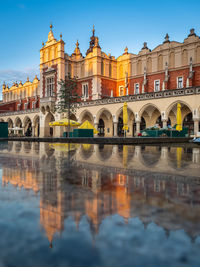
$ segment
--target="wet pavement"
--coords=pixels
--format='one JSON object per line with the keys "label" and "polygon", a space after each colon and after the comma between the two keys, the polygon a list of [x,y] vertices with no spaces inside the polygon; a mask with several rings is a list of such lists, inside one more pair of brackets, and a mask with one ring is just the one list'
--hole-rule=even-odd
{"label": "wet pavement", "polygon": [[42,143],[14,142],[0,143],[0,237],[0,267],[9,266],[106,266],[200,266],[199,252],[200,248],[200,147],[188,148],[181,147],[149,146],[128,146],[110,145]]}

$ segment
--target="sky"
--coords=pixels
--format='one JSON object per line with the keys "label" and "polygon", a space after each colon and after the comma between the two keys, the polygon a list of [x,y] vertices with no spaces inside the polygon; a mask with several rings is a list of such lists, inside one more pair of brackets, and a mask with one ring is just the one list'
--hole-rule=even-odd
{"label": "sky", "polygon": [[151,50],[164,41],[164,36],[168,33],[171,40],[182,42],[188,36],[190,28],[195,28],[196,33],[200,36],[200,21],[199,16],[200,4],[200,0],[174,0],[162,1],[154,0],[150,1],[144,0],[137,1],[131,0],[120,1],[116,0],[102,0],[98,1],[92,0],[55,0],[0,0],[0,89],[3,82],[10,83],[14,81],[25,81],[28,75],[31,81],[37,73],[39,76],[39,62],[40,58],[39,51],[42,46],[42,42],[46,42],[48,35],[50,22],[53,24],[53,30],[55,38],[59,38],[61,32],[65,43],[65,52],[69,54],[73,53],[77,39],[80,45],[80,50],[84,56],[88,48],[93,25],[95,25],[96,34],[99,38],[100,45],[103,51],[117,57],[123,53],[126,46],[128,47],[130,53],[138,53],[141,49],[145,41]]}

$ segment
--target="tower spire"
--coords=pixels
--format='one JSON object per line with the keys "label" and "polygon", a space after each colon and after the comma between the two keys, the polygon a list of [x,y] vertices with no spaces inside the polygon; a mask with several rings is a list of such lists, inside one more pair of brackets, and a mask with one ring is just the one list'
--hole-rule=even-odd
{"label": "tower spire", "polygon": [[93,23],[93,30],[92,31],[94,37],[95,34],[95,27]]}

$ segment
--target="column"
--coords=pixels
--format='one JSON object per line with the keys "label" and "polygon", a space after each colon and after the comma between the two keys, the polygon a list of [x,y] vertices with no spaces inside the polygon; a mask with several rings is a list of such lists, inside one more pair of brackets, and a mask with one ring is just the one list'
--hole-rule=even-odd
{"label": "column", "polygon": [[163,128],[167,126],[167,120],[162,120],[162,126]]}
{"label": "column", "polygon": [[113,134],[114,137],[117,137],[117,122],[113,122],[114,129]]}
{"label": "column", "polygon": [[140,134],[140,121],[136,121],[136,136],[139,132]]}
{"label": "column", "polygon": [[[98,131],[98,123],[94,123],[94,126],[97,131]],[[99,134],[95,134],[96,138],[98,135]]]}
{"label": "column", "polygon": [[198,135],[197,134],[199,131],[199,121],[200,120],[196,119],[194,121],[194,135]]}
{"label": "column", "polygon": [[35,137],[35,125],[32,125],[32,137]]}

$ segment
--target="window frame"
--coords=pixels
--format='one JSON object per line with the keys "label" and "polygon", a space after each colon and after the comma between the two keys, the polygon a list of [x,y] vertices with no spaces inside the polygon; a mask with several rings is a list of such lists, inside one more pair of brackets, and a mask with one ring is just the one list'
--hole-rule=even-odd
{"label": "window frame", "polygon": [[[140,94],[140,84],[139,83],[135,83],[134,86],[134,93],[135,95]],[[136,86],[138,86],[138,94],[136,91]]]}
{"label": "window frame", "polygon": [[[124,86],[119,86],[119,94],[120,98],[122,96],[124,96]],[[123,95],[121,95],[121,89],[123,89]]]}
{"label": "window frame", "polygon": [[[177,89],[182,89],[183,87],[183,76],[178,76],[177,79]],[[182,78],[182,87],[179,87],[179,78]]]}
{"label": "window frame", "polygon": [[[160,79],[156,79],[158,80],[154,80],[154,92],[159,92],[160,90]],[[158,90],[156,90],[156,82],[159,82],[159,86]]]}
{"label": "window frame", "polygon": [[54,96],[55,88],[55,75],[49,75],[45,77],[45,87],[46,97],[52,97]]}
{"label": "window frame", "polygon": [[[88,82],[84,82],[83,84],[82,82],[82,99],[87,100],[85,99],[89,99],[89,83]],[[87,89],[86,91],[84,90]]]}

